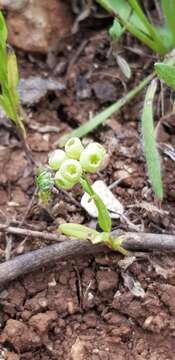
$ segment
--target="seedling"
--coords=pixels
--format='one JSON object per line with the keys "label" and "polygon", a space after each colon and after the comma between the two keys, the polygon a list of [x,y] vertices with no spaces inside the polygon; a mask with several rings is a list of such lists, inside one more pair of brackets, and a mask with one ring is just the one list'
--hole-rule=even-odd
{"label": "seedling", "polygon": [[47,203],[51,194],[55,186],[58,190],[69,190],[79,183],[85,192],[90,196],[90,200],[93,200],[98,210],[98,222],[102,232],[97,232],[96,230],[77,224],[64,224],[60,225],[59,230],[67,236],[75,237],[82,240],[90,240],[93,244],[104,243],[113,249],[119,251],[123,254],[127,253],[122,247],[122,238],[114,239],[110,236],[112,225],[110,215],[100,196],[96,194],[92,187],[88,178],[88,173],[95,173],[103,169],[107,164],[108,160],[108,156],[104,147],[98,143],[94,142],[88,145],[84,148],[79,138],[74,137],[68,140],[65,146],[65,151],[57,149],[49,155],[48,164],[47,168],[39,170],[39,173],[37,177],[37,184],[40,200]]}

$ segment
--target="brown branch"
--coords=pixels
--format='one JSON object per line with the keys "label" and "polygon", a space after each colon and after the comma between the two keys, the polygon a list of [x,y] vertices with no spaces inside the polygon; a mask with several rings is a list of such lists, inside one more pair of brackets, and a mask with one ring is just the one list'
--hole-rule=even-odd
{"label": "brown branch", "polygon": [[[0,284],[1,284],[14,279],[22,275],[36,270],[46,265],[66,259],[79,256],[107,252],[111,250],[103,245],[92,245],[89,241],[68,240],[63,242],[52,245],[18,256],[13,259],[0,264]],[[175,235],[142,233],[126,233],[124,234],[120,233],[123,237],[123,241],[122,246],[126,249],[132,251],[151,251],[155,250],[160,251],[168,251],[175,252]],[[55,235],[44,233],[44,237],[48,239],[52,235],[56,241],[60,241],[59,235]],[[115,237],[119,236],[119,231],[113,231],[111,236]],[[14,233],[14,227],[9,227],[6,231]],[[22,234],[21,229],[18,228],[18,235],[20,229],[20,235]],[[32,232],[33,234],[39,232]]]}

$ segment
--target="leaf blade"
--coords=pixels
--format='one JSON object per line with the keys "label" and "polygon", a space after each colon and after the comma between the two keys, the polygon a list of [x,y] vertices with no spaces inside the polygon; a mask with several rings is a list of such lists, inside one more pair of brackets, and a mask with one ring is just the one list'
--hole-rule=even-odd
{"label": "leaf blade", "polygon": [[157,84],[156,80],[154,79],[148,88],[146,94],[144,102],[143,112],[141,120],[142,124],[143,142],[145,156],[148,168],[148,172],[150,181],[154,192],[156,196],[159,200],[163,200],[163,189],[161,173],[161,167],[159,154],[156,145],[153,122],[153,103],[155,92],[156,92]]}

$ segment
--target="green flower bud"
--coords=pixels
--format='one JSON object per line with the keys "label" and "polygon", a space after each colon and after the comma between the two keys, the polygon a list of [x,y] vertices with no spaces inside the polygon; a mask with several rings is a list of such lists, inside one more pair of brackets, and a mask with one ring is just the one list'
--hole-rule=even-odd
{"label": "green flower bud", "polygon": [[97,150],[99,151],[104,155],[106,155],[106,149],[103,147],[104,146],[96,142],[91,142],[93,143],[89,143],[86,148],[87,149],[92,149],[90,150],[95,149],[97,152]]}
{"label": "green flower bud", "polygon": [[68,190],[72,188],[74,185],[75,184],[71,182],[66,179],[65,178],[60,172],[60,170],[58,170],[55,175],[54,181],[55,179],[55,185],[60,189]]}
{"label": "green flower bud", "polygon": [[64,151],[60,149],[57,149],[54,151],[50,154],[49,153],[49,158],[48,162],[51,169],[56,171],[57,169],[58,171],[61,165],[67,158],[67,157]]}
{"label": "green flower bud", "polygon": [[78,183],[82,174],[82,169],[80,163],[76,160],[72,159],[68,159],[62,164],[60,168],[60,172],[62,176],[63,177],[68,181],[73,184]]}
{"label": "green flower bud", "polygon": [[41,201],[42,202],[46,204],[48,202],[51,195],[51,191],[52,191],[54,185],[54,181],[51,173],[49,169],[45,168],[41,169],[39,169],[38,172],[36,179],[37,186],[38,190],[38,194]]}
{"label": "green flower bud", "polygon": [[52,189],[54,183],[51,172],[46,168],[42,168],[38,170],[38,173],[36,179],[37,186],[40,191],[46,191]]}
{"label": "green flower bud", "polygon": [[104,148],[104,147],[97,143],[93,143],[91,144],[90,144],[85,148],[81,154],[80,159],[80,163],[84,171],[92,173],[94,173],[103,169],[106,162],[106,151]]}
{"label": "green flower bud", "polygon": [[79,138],[75,137],[69,139],[66,144],[65,146],[65,150],[67,157],[77,160],[79,160],[81,154],[84,148]]}

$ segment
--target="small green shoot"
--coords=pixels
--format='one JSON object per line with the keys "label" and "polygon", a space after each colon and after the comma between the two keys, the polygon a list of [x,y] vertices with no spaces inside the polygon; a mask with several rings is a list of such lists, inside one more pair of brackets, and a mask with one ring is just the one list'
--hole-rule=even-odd
{"label": "small green shoot", "polygon": [[100,233],[93,229],[91,229],[85,226],[73,223],[64,223],[66,224],[61,224],[59,227],[59,231],[65,235],[68,236],[79,239],[80,240],[87,240],[91,241],[94,245],[100,244],[104,244],[106,245],[113,250],[120,252],[123,255],[127,255],[127,250],[126,250],[122,247],[123,237],[121,236],[116,237],[118,238],[113,239],[109,232],[104,232]]}
{"label": "small green shoot", "polygon": [[14,122],[16,126],[24,138],[26,134],[23,122],[23,112],[21,108],[19,97],[17,90],[18,81],[19,81],[17,62],[15,54],[13,50],[8,48],[7,41],[7,29],[5,21],[1,11],[0,12],[0,63],[0,82],[1,90],[0,101],[0,105],[3,109],[10,120]]}
{"label": "small green shoot", "polygon": [[145,97],[142,118],[142,125],[143,143],[145,156],[148,168],[149,177],[155,194],[157,199],[162,200],[163,198],[163,190],[161,174],[161,167],[159,154],[156,145],[155,135],[153,121],[153,103],[155,92],[156,92],[157,84],[156,80],[154,79],[148,88]]}

